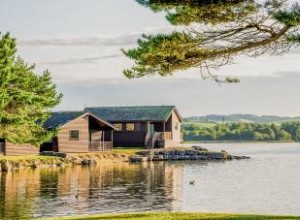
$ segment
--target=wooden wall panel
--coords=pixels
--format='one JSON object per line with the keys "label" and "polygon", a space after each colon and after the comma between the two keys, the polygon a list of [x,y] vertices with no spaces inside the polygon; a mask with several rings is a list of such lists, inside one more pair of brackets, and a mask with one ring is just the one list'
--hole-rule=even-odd
{"label": "wooden wall panel", "polygon": [[14,144],[7,142],[6,141],[6,145],[5,149],[6,149],[5,155],[9,156],[22,155],[38,155],[39,153],[39,147],[36,147],[32,145],[28,144]]}
{"label": "wooden wall panel", "polygon": [[[83,152],[88,152],[89,138],[88,115],[84,117],[78,118],[64,125],[59,132],[57,136],[58,140],[59,151],[62,152],[68,153]],[[79,140],[70,140],[69,133],[72,130],[78,130],[79,132]]]}
{"label": "wooden wall panel", "polygon": [[175,112],[176,111],[173,111],[171,116],[172,118],[172,140],[179,142],[181,141],[181,124],[177,115]]}

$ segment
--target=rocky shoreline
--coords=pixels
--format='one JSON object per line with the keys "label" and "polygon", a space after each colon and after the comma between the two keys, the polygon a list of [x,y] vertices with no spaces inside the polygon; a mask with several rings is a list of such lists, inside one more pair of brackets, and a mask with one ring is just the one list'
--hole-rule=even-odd
{"label": "rocky shoreline", "polygon": [[105,163],[111,163],[128,162],[130,154],[117,153],[109,152],[83,153],[74,153],[70,154],[50,152],[45,152],[40,155],[32,156],[16,157],[10,158],[12,157],[0,157],[0,172],[7,172],[24,168],[30,168],[34,169],[39,168],[59,168],[71,166],[83,165],[95,165]]}
{"label": "rocky shoreline", "polygon": [[108,152],[82,153],[74,153],[70,154],[50,152],[44,152],[40,155],[32,156],[0,157],[0,172],[6,172],[24,168],[57,168],[80,165],[83,166],[88,166],[106,163],[131,162],[167,161],[188,160],[200,160],[204,161],[221,160],[235,160],[248,159],[251,157],[243,156],[236,156],[229,154],[223,150],[220,152],[209,151],[209,150],[200,146],[193,146],[190,148],[180,148],[160,149],[142,150],[132,154]]}
{"label": "rocky shoreline", "polygon": [[164,149],[156,149],[138,152],[137,154],[130,157],[129,156],[129,161],[132,162],[136,162],[159,161],[165,161],[188,160],[201,160],[205,161],[218,160],[233,160],[250,159],[250,157],[244,156],[236,156],[229,154],[224,150],[220,152],[209,151],[207,148],[204,148],[200,146],[193,146],[190,148],[186,148]]}

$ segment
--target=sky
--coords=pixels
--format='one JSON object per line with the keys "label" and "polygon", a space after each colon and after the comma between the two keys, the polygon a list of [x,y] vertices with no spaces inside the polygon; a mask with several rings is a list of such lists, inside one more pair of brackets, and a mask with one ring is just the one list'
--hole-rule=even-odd
{"label": "sky", "polygon": [[35,63],[38,74],[46,69],[50,71],[59,91],[64,94],[62,102],[55,110],[81,110],[86,106],[170,105],[176,105],[183,116],[218,114],[244,113],[264,115],[300,116],[300,62],[300,49],[294,49],[282,56],[270,57],[266,56],[255,59],[244,57],[236,59],[235,64],[218,70],[217,74],[223,76],[237,76],[242,81],[238,84],[220,85],[210,80],[203,80],[198,69],[177,73],[170,77],[148,77],[132,80],[125,78],[122,73],[123,69],[130,68],[132,62],[121,53],[120,48],[135,48],[137,39],[144,33],[157,33],[172,30],[171,26],[165,19],[163,13],[154,13],[150,10],[139,5],[133,0],[0,0],[0,32],[4,33],[9,32],[17,39],[18,54],[29,63]]}

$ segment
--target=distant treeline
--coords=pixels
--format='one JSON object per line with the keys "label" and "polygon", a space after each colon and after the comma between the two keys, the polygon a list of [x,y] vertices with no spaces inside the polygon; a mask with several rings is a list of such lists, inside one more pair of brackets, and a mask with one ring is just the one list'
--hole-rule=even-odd
{"label": "distant treeline", "polygon": [[210,127],[206,127],[201,125],[201,123],[195,123],[192,122],[188,123],[184,123],[182,126],[182,131],[184,135],[184,140],[187,141],[226,141],[300,141],[300,122],[285,122],[280,125],[272,124],[268,124],[246,123],[242,122],[236,123],[219,123],[214,126]]}
{"label": "distant treeline", "polygon": [[260,123],[280,123],[288,121],[300,121],[300,117],[285,117],[270,115],[265,115],[261,116],[250,114],[238,114],[222,115],[210,114],[212,115],[200,116],[195,116],[187,117],[186,116],[185,121],[212,122],[226,122],[237,123],[241,121],[245,122]]}

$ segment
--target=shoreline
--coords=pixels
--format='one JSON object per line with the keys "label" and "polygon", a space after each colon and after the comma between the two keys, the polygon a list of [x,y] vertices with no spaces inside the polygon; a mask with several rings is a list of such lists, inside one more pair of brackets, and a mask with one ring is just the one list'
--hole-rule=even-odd
{"label": "shoreline", "polygon": [[133,154],[127,153],[120,153],[105,151],[94,153],[73,153],[65,154],[65,157],[54,156],[40,155],[16,156],[0,156],[0,172],[8,172],[16,170],[19,170],[23,168],[30,168],[34,169],[39,168],[60,168],[72,166],[83,165],[92,165],[112,163],[128,163],[129,157]]}
{"label": "shoreline", "polygon": [[237,156],[229,154],[224,150],[220,151],[213,151],[197,146],[192,146],[190,147],[183,147],[160,149],[143,149],[139,148],[133,149],[117,149],[110,151],[105,151],[82,153],[71,153],[49,152],[44,152],[39,155],[17,156],[0,156],[0,172],[9,172],[25,168],[30,168],[34,169],[39,168],[54,168],[58,167],[60,168],[72,166],[88,166],[111,163],[128,163],[133,162],[137,163],[155,161],[167,161],[200,160],[204,161],[221,160],[225,161],[230,160],[250,159],[250,157],[244,156]]}
{"label": "shoreline", "polygon": [[88,215],[68,216],[62,217],[40,218],[41,219],[52,220],[56,219],[67,220],[86,220],[91,219],[98,220],[96,219],[102,220],[106,219],[115,220],[122,220],[126,219],[135,220],[162,220],[166,219],[173,220],[183,220],[188,219],[192,220],[207,219],[217,219],[238,220],[242,219],[246,220],[250,220],[283,219],[300,219],[300,214],[299,216],[291,215],[283,215],[261,214],[247,214],[225,213],[213,213],[191,212],[138,212],[136,213],[129,213],[107,214],[96,214]]}

